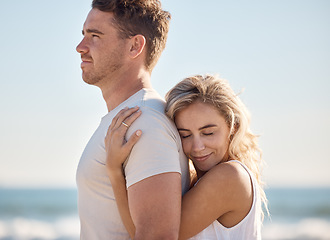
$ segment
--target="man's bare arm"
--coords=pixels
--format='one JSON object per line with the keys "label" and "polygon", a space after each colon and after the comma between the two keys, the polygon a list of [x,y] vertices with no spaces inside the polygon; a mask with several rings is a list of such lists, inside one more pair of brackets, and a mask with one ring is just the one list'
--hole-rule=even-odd
{"label": "man's bare arm", "polygon": [[134,240],[169,239],[169,240],[178,239],[180,225],[181,207],[181,174],[174,172],[164,173],[147,178],[133,185],[128,188],[128,195],[129,207],[134,224],[136,228]]}

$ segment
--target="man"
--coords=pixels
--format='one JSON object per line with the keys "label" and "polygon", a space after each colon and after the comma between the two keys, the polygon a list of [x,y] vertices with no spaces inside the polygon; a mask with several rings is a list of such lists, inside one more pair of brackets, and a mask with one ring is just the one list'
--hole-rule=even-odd
{"label": "man", "polygon": [[130,213],[136,228],[135,239],[177,239],[180,222],[181,196],[188,188],[189,184],[188,164],[181,148],[180,138],[173,123],[164,116],[164,103],[156,92],[151,88],[150,79],[152,70],[165,46],[170,18],[170,14],[162,10],[159,0],[94,0],[90,11],[83,26],[83,39],[77,47],[77,51],[81,54],[82,77],[85,82],[100,88],[107,106],[109,113],[103,117],[100,124],[84,150],[77,170],[78,204],[81,226],[81,239],[93,240],[104,239],[129,239],[129,235],[125,229],[118,212],[113,192],[105,166],[106,154],[104,139],[113,117],[123,108],[139,106],[142,114],[128,130],[127,139],[138,129],[143,130],[143,135],[133,149],[124,167],[126,178]]}

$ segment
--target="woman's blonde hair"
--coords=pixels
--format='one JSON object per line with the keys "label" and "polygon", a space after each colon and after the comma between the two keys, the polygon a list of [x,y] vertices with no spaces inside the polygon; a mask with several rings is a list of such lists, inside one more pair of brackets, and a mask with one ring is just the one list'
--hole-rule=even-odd
{"label": "woman's blonde hair", "polygon": [[257,143],[257,136],[253,134],[250,128],[250,114],[246,107],[237,95],[231,88],[227,81],[216,76],[210,75],[194,75],[196,76],[189,77],[181,81],[166,94],[166,106],[165,110],[168,117],[175,121],[175,117],[178,112],[192,103],[196,101],[200,101],[215,106],[226,121],[230,130],[229,157],[229,159],[234,159],[240,161],[247,166],[257,179],[262,200],[267,211],[267,199],[263,187],[263,183],[261,179],[261,168],[263,164],[262,152]]}

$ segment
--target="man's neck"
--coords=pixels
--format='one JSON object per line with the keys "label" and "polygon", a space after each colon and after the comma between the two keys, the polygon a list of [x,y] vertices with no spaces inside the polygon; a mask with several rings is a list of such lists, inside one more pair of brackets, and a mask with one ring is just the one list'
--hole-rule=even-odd
{"label": "man's neck", "polygon": [[138,74],[133,74],[129,75],[128,73],[123,77],[115,79],[108,80],[104,85],[100,86],[101,92],[102,90],[103,97],[106,102],[107,106],[109,112],[133,95],[137,92],[144,88],[151,88],[150,78],[150,74],[147,72],[142,72]]}

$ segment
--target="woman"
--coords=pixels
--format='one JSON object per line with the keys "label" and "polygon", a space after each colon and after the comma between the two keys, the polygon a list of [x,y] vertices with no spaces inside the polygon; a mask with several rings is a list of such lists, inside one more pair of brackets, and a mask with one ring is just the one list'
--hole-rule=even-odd
{"label": "woman", "polygon": [[[210,75],[203,76],[197,75],[183,80],[166,94],[166,113],[175,123],[180,134],[184,151],[186,155],[192,162],[196,171],[196,184],[183,196],[179,239],[261,239],[260,229],[263,216],[261,202],[263,202],[267,210],[266,198],[260,177],[260,167],[262,161],[257,143],[257,138],[251,131],[249,125],[249,113],[244,105],[226,81]],[[132,238],[134,234],[134,225],[129,214],[125,184],[122,168],[122,164],[126,159],[130,151],[143,132],[138,131],[126,142],[124,138],[127,129],[141,113],[137,108],[122,110],[114,119],[110,127],[105,141],[108,153],[107,167],[110,179],[114,186],[115,197],[123,200],[117,202],[123,221]]]}

